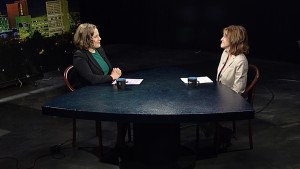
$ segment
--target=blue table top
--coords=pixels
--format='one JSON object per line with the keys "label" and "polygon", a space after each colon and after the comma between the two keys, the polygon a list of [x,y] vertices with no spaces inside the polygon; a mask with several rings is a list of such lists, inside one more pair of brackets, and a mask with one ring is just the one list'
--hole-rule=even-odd
{"label": "blue table top", "polygon": [[64,117],[73,117],[85,119],[96,119],[112,121],[139,122],[149,122],[153,123],[160,122],[171,122],[169,123],[186,122],[213,121],[252,119],[254,118],[254,109],[244,98],[227,87],[216,82],[207,84],[201,84],[194,88],[189,87],[180,80],[181,77],[198,76],[184,69],[171,67],[146,70],[124,74],[123,78],[144,79],[140,85],[127,85],[125,89],[121,90],[114,85],[110,84],[105,84],[92,86],[88,86],[58,97],[48,102],[42,106],[43,113],[48,115]]}

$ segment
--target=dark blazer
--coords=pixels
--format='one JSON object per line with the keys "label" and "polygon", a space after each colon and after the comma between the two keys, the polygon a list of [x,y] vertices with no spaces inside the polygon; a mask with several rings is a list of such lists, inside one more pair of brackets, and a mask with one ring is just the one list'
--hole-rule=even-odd
{"label": "dark blazer", "polygon": [[[78,50],[74,53],[73,58],[73,64],[77,72],[82,83],[82,85],[91,85],[103,83],[112,82],[113,80],[109,73],[108,75],[104,75],[103,69],[100,66],[89,51],[85,50]],[[112,71],[112,67],[111,64],[107,58],[104,49],[101,47],[96,49],[100,54],[106,62],[108,64],[110,72]]]}

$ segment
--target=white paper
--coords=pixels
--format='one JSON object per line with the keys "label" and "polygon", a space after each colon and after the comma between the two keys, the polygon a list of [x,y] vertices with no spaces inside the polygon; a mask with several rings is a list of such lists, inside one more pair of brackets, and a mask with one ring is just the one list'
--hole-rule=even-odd
{"label": "white paper", "polygon": [[[203,77],[197,77],[197,81],[199,81],[199,83],[212,83],[213,82],[210,78],[206,76],[201,76]],[[188,78],[180,78],[184,83],[188,83]]]}
{"label": "white paper", "polygon": [[188,83],[188,78],[180,78],[184,83]]}
{"label": "white paper", "polygon": [[209,77],[205,76],[201,77],[197,77],[197,79],[199,82],[200,83],[212,83],[213,82]]}
{"label": "white paper", "polygon": [[[127,79],[126,77],[126,85],[138,85],[144,80],[142,79]],[[116,84],[116,80],[115,79],[112,83],[112,84]]]}

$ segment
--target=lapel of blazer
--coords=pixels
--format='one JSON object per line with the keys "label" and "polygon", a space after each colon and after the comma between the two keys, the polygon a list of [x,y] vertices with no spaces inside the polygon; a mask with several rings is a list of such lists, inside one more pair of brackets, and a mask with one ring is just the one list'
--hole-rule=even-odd
{"label": "lapel of blazer", "polygon": [[232,57],[228,58],[228,60],[223,70],[222,69],[222,73],[221,71],[220,74],[221,76],[232,63],[233,65],[234,59],[235,61],[236,56],[230,56]]}
{"label": "lapel of blazer", "polygon": [[102,71],[103,72],[102,68],[100,66],[92,55],[89,51],[85,51],[86,54],[88,58],[95,67],[97,67],[97,69]]}
{"label": "lapel of blazer", "polygon": [[224,68],[224,72],[234,61],[236,56],[233,56],[229,58],[228,62]]}

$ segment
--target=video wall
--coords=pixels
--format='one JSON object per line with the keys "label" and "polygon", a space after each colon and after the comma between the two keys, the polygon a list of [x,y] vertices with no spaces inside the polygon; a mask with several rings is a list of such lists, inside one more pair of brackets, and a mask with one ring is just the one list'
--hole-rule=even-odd
{"label": "video wall", "polygon": [[53,71],[62,71],[71,63],[73,50],[72,41],[72,34],[80,22],[80,14],[78,2],[77,0],[56,0],[52,1],[40,0],[1,0],[0,5],[0,87],[3,87],[23,81],[30,81],[37,78],[41,78],[44,72]]}

